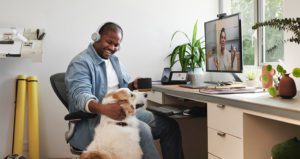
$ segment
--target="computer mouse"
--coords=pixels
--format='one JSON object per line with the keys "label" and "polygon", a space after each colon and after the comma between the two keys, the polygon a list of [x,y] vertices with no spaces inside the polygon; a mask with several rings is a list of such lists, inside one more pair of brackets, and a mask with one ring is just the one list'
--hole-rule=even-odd
{"label": "computer mouse", "polygon": [[190,114],[191,109],[186,109],[183,111],[183,115],[189,116]]}
{"label": "computer mouse", "polygon": [[183,115],[190,116],[201,117],[205,117],[207,115],[207,111],[206,107],[194,107],[186,109],[183,111]]}

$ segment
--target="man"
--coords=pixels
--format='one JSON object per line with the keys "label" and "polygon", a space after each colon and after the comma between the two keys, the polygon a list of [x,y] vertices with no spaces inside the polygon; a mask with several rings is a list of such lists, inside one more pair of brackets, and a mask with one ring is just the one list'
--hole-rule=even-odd
{"label": "man", "polygon": [[216,66],[217,70],[226,71],[228,71],[233,70],[233,66],[236,53],[236,49],[232,47],[231,50],[232,53],[231,53],[227,50],[225,46],[226,44],[226,35],[225,28],[222,28],[220,34],[219,45],[220,43],[220,52],[216,55],[218,56],[214,58],[214,62]]}
{"label": "man", "polygon": [[[93,139],[94,129],[99,122],[102,114],[107,116],[116,120],[121,120],[125,118],[125,115],[120,106],[121,103],[108,104],[108,105],[101,104],[101,100],[102,100],[107,91],[117,89],[123,87],[127,87],[132,90],[137,88],[136,80],[130,83],[128,74],[120,66],[118,58],[114,55],[119,48],[123,37],[123,32],[120,26],[111,22],[106,22],[97,32],[95,37],[93,33],[94,43],[90,44],[87,49],[76,56],[69,65],[66,74],[66,82],[70,112],[82,111],[100,114],[96,117],[98,118],[83,120],[76,124],[76,130],[70,142],[73,147],[83,150],[86,148]],[[164,159],[179,159],[183,158],[183,153],[181,145],[181,135],[178,125],[175,120],[168,118],[157,116],[146,110],[139,110],[136,115],[140,121],[139,127],[140,129],[141,142],[140,143],[144,154],[142,159],[159,159],[158,153],[153,142],[153,138],[160,138],[161,145]]]}

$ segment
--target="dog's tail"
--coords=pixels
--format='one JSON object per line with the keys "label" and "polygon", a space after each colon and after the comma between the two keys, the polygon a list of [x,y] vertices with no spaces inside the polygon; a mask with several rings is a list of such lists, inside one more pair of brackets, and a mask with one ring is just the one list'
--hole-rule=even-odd
{"label": "dog's tail", "polygon": [[112,156],[112,155],[105,151],[101,150],[99,151],[85,151],[80,155],[80,159],[115,159]]}

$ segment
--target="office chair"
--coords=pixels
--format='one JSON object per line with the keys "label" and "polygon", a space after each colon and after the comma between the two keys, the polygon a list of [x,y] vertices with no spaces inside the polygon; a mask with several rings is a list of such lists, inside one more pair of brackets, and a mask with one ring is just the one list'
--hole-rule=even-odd
{"label": "office chair", "polygon": [[[55,93],[60,100],[66,108],[68,110],[69,110],[67,96],[65,81],[65,73],[57,73],[55,74],[50,76],[50,79],[51,85]],[[97,116],[96,114],[87,113],[80,111],[78,112],[70,113],[65,116],[64,118],[67,122],[68,121],[69,130],[65,133],[65,139],[67,143],[69,142],[72,137],[73,136],[76,125],[76,122],[81,121],[79,120],[93,118]],[[75,154],[80,155],[82,151],[73,147],[70,144],[70,150],[72,154]]]}

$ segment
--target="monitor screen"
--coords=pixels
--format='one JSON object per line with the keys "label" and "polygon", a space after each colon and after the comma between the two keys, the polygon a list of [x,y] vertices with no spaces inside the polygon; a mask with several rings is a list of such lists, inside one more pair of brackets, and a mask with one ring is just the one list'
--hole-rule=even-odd
{"label": "monitor screen", "polygon": [[241,22],[239,13],[231,15],[222,18],[213,20],[211,21],[205,22],[205,37],[206,59],[206,72],[226,72],[241,73],[243,68],[242,59],[242,49],[241,26]]}

